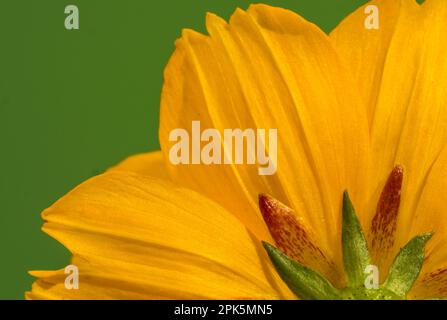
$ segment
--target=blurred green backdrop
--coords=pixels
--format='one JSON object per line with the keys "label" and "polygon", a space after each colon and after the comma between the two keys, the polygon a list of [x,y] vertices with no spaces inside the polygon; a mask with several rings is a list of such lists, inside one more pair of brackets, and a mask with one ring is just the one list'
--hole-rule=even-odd
{"label": "blurred green backdrop", "polygon": [[[208,10],[227,18],[236,7],[247,8],[252,1],[234,0],[135,0],[131,1],[117,0],[44,0],[38,1],[2,0],[0,4],[0,132],[1,149],[0,166],[2,171],[0,181],[0,299],[22,299],[24,291],[30,288],[33,279],[26,272],[32,269],[58,269],[68,264],[69,255],[61,245],[40,231],[41,224],[40,212],[77,184],[132,154],[159,148],[157,135],[160,91],[162,83],[162,70],[173,49],[173,44],[183,27],[204,31],[204,15]],[[292,9],[329,32],[345,16],[367,0],[266,0],[262,2]],[[80,13],[80,30],[66,30],[64,7],[70,4],[78,5]]]}

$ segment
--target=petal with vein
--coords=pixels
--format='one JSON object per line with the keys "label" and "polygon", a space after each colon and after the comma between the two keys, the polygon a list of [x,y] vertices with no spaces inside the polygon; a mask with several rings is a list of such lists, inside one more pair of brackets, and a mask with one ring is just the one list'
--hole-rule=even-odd
{"label": "petal with vein", "polygon": [[425,299],[445,299],[447,296],[447,267],[445,264],[430,272],[421,275],[409,294],[409,298],[418,300]]}
{"label": "petal with vein", "polygon": [[43,230],[66,246],[74,255],[72,263],[79,267],[79,290],[65,290],[63,280],[63,271],[37,272],[32,273],[39,277],[26,297],[33,298],[122,298],[143,298],[226,299],[242,297],[269,298],[285,298],[293,296],[276,274],[259,241],[232,215],[215,203],[192,191],[176,187],[169,182],[130,173],[112,172],[90,179],[76,188],[42,213],[46,221]]}
{"label": "petal with vein", "polygon": [[447,146],[443,151],[431,169],[426,181],[424,188],[419,200],[417,209],[412,224],[412,229],[411,233],[415,235],[427,232],[432,232],[434,237],[427,243],[426,252],[426,259],[422,270],[422,274],[429,274],[434,272],[445,264],[447,257],[447,249],[446,245],[447,237],[447,210],[445,202],[447,195]]}
{"label": "petal with vein", "polygon": [[143,153],[131,156],[125,159],[116,165],[108,169],[108,171],[116,171],[131,172],[139,174],[163,179],[168,180],[169,176],[164,160],[163,155],[161,151],[155,151],[151,152]]}
{"label": "petal with vein", "polygon": [[[396,164],[402,165],[405,173],[397,224],[396,241],[389,257],[395,256],[400,248],[413,236],[411,230],[418,205],[429,172],[447,142],[447,60],[444,55],[447,50],[447,42],[442,40],[447,32],[447,2],[443,0],[426,0],[422,6],[412,0],[378,0],[367,3],[377,5],[380,11],[380,30],[367,30],[362,26],[365,17],[364,6],[347,18],[331,35],[337,50],[345,61],[349,61],[362,87],[363,95],[367,99],[371,136],[371,177],[376,177],[371,182],[371,189],[375,192],[365,212],[371,220],[385,179]],[[392,263],[389,258],[386,265]]]}
{"label": "petal with vein", "polygon": [[192,120],[201,120],[202,129],[215,128],[222,133],[224,129],[241,128],[278,129],[278,172],[271,176],[258,176],[257,165],[170,165],[169,170],[175,181],[202,192],[232,212],[260,238],[270,239],[257,207],[258,194],[267,193],[289,206],[309,225],[313,226],[328,258],[337,257],[340,266],[340,200],[344,189],[351,189],[356,205],[362,203],[358,190],[362,190],[365,182],[364,166],[368,152],[368,134],[366,113],[351,77],[341,63],[327,36],[317,27],[291,11],[262,5],[252,5],[247,11],[237,10],[228,23],[210,13],[207,17],[207,27],[210,37],[185,29],[182,36],[176,43],[176,48],[165,71],[165,81],[162,94],[160,129],[159,133],[162,150],[167,157],[172,144],[168,140],[169,132],[176,127],[190,130]]}

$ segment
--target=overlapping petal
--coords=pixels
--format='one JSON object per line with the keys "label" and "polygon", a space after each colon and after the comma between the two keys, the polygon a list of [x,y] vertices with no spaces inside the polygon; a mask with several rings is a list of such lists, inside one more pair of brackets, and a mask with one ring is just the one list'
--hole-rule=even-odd
{"label": "overlapping petal", "polygon": [[116,165],[108,169],[108,171],[113,172],[113,171],[130,172],[136,173],[142,175],[159,178],[165,180],[169,180],[169,174],[167,168],[166,162],[161,151],[154,151],[152,152],[143,153],[131,156],[125,159]]}
{"label": "overlapping petal", "polygon": [[[392,251],[381,253],[389,257],[381,268],[386,275],[386,270],[392,258],[411,236],[412,227],[417,208],[431,169],[447,142],[447,61],[444,56],[447,51],[447,43],[442,40],[447,31],[447,2],[442,0],[427,0],[421,6],[413,0],[376,0],[368,3],[343,21],[330,36],[339,53],[355,72],[363,97],[367,100],[371,137],[371,179],[369,191],[373,194],[365,213],[371,220],[382,187],[387,176],[396,163],[404,167],[405,176],[395,237],[395,244]],[[369,30],[364,27],[365,14],[364,8],[373,4],[379,9],[380,17],[379,30]]]}
{"label": "overlapping petal", "polygon": [[280,281],[258,241],[237,219],[215,203],[192,191],[175,187],[170,182],[131,173],[111,172],[91,179],[76,188],[42,213],[46,221],[43,230],[66,246],[74,255],[72,263],[79,268],[79,290],[69,290],[64,287],[64,270],[48,272],[33,272],[39,278],[34,284],[31,292],[27,294],[27,298],[113,298],[179,299],[226,298],[282,298],[293,297]]}
{"label": "overlapping petal", "polygon": [[411,234],[418,234],[429,231],[434,234],[426,249],[426,257],[420,277],[411,293],[417,298],[422,298],[445,297],[447,294],[447,268],[446,264],[447,256],[447,249],[445,245],[447,240],[447,212],[445,202],[447,191],[447,148],[445,148],[429,172],[423,191],[420,197],[415,215],[412,224]]}
{"label": "overlapping petal", "polygon": [[291,207],[318,236],[322,246],[329,256],[339,258],[339,235],[341,195],[345,188],[351,190],[356,203],[362,203],[358,190],[363,190],[366,178],[365,165],[368,154],[368,133],[365,109],[349,74],[340,61],[327,36],[317,27],[290,11],[261,5],[252,5],[247,11],[237,10],[228,23],[211,14],[207,16],[207,27],[210,37],[185,29],[166,68],[162,97],[159,137],[163,153],[167,156],[173,143],[168,141],[169,132],[177,127],[191,131],[192,120],[201,120],[202,129],[216,128],[221,132],[228,128],[278,129],[278,154],[277,173],[272,176],[259,176],[255,165],[170,165],[169,169],[173,179],[212,198],[233,213],[260,238],[268,239],[268,233],[257,209],[257,195],[266,192]]}

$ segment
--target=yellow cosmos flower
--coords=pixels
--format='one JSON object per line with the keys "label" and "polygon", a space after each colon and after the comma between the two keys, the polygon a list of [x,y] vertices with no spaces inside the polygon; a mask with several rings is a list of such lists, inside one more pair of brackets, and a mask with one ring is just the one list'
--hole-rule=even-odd
{"label": "yellow cosmos flower", "polygon": [[[447,212],[445,208],[447,164],[447,42],[442,39],[447,33],[447,0],[428,0],[421,6],[413,0],[379,0],[369,2],[380,10],[379,30],[366,30],[364,6],[351,14],[328,36],[313,24],[287,10],[254,4],[246,11],[236,10],[228,23],[213,14],[207,14],[206,23],[209,36],[185,29],[165,70],[162,95],[159,137],[162,151],[133,157],[105,173],[86,181],[44,211],[44,231],[65,245],[72,253],[72,264],[79,268],[79,290],[67,290],[64,286],[65,270],[30,272],[38,278],[26,296],[30,299],[111,299],[295,298],[293,282],[288,281],[280,259],[294,261],[289,267],[306,266],[325,279],[335,288],[343,289],[351,280],[345,271],[358,260],[344,260],[344,255],[357,256],[349,239],[341,245],[345,226],[360,243],[366,238],[371,261],[380,271],[380,283],[400,270],[392,267],[395,256],[398,264],[408,257],[402,248],[412,239],[421,240],[418,253],[413,256],[423,265],[407,297],[420,299],[447,296]],[[173,165],[168,161],[170,129],[189,127],[196,119],[206,128],[278,128],[278,162],[275,176],[259,176],[254,165]],[[342,208],[342,193],[348,190],[362,228],[358,224],[347,194]],[[276,245],[288,258],[266,243],[263,249],[262,241]]]}

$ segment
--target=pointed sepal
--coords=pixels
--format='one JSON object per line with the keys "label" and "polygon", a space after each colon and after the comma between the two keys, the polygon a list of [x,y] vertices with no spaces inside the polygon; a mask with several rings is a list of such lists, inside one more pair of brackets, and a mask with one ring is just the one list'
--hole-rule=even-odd
{"label": "pointed sepal", "polygon": [[364,272],[367,266],[370,265],[370,259],[367,242],[365,238],[364,234],[356,213],[347,191],[345,191],[343,195],[343,206],[342,239],[343,259],[344,267],[348,280],[349,287],[354,288],[364,286],[365,273]]}
{"label": "pointed sepal", "polygon": [[408,293],[418,277],[424,261],[425,253],[425,246],[428,240],[432,237],[432,233],[425,233],[415,237],[404,246],[396,257],[389,271],[388,276],[383,286],[404,298]]}
{"label": "pointed sepal", "polygon": [[289,257],[273,246],[263,241],[263,245],[278,273],[282,279],[288,286],[300,299],[307,300],[329,300],[336,299],[339,295],[339,291],[332,286],[330,282],[317,272],[302,265],[296,261],[289,258]]}

